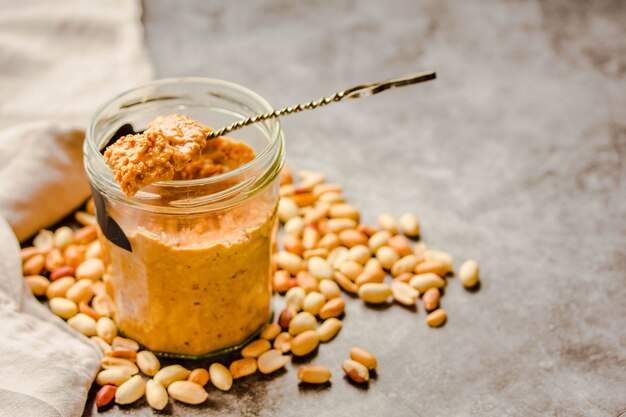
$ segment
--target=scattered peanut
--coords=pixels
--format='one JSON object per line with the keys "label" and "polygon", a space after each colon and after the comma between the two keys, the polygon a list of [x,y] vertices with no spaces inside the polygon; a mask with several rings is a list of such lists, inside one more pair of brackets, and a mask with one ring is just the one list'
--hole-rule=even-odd
{"label": "scattered peanut", "polygon": [[408,306],[415,306],[416,303],[419,296],[419,292],[414,288],[408,284],[400,281],[394,280],[391,285],[391,290],[394,300],[401,304]]}
{"label": "scattered peanut", "polygon": [[436,309],[439,304],[440,292],[438,288],[432,287],[425,291],[422,297],[422,301],[424,305],[425,310],[429,312]]}
{"label": "scattered peanut", "polygon": [[101,408],[111,403],[115,397],[117,389],[117,387],[112,385],[103,385],[98,391],[95,398],[95,402],[97,407]]}
{"label": "scattered peanut", "polygon": [[229,371],[231,372],[233,379],[237,379],[253,374],[257,371],[257,360],[253,358],[245,358],[238,360],[234,361],[230,364]]}
{"label": "scattered peanut", "polygon": [[320,318],[323,320],[330,318],[335,318],[340,316],[344,313],[345,309],[345,301],[338,297],[327,301],[321,308],[318,313]]}
{"label": "scattered peanut", "polygon": [[92,336],[90,339],[98,346],[102,353],[106,355],[107,354],[112,350],[111,346],[105,341],[101,338],[97,336]]}
{"label": "scattered peanut", "polygon": [[388,240],[387,245],[394,249],[400,257],[402,257],[413,254],[413,249],[411,243],[409,239],[402,235],[395,235]]}
{"label": "scattered peanut", "polygon": [[401,258],[394,263],[391,268],[391,272],[392,276],[396,277],[404,273],[413,272],[419,260],[418,260],[417,256],[411,254]]}
{"label": "scattered peanut", "polygon": [[264,353],[258,358],[257,362],[259,371],[264,374],[272,373],[284,367],[289,360],[289,356],[284,356],[280,350],[273,349]]}
{"label": "scattered peanut", "polygon": [[388,284],[380,283],[368,283],[361,286],[358,291],[358,296],[364,301],[368,303],[375,304],[379,304],[387,302],[388,299],[391,294],[391,290]]}
{"label": "scattered peanut", "polygon": [[278,323],[282,330],[288,330],[291,322],[296,315],[296,311],[294,307],[289,306],[283,310],[280,314],[278,319]]}
{"label": "scattered peanut", "polygon": [[153,379],[149,379],[146,384],[146,399],[149,405],[154,409],[159,410],[163,410],[167,406],[169,398],[166,388],[158,381]]}
{"label": "scattered peanut", "polygon": [[409,285],[416,289],[421,293],[423,293],[430,288],[442,288],[446,285],[446,281],[442,278],[436,274],[433,273],[417,274],[412,278]]}
{"label": "scattered peanut", "polygon": [[317,315],[326,302],[326,297],[322,293],[313,291],[308,294],[305,298],[303,304],[303,310],[310,313],[315,316]]}
{"label": "scattered peanut", "polygon": [[110,357],[111,356],[105,356],[101,361],[101,367],[104,369],[111,369],[118,368],[123,370],[130,375],[134,375],[138,373],[139,369],[137,367],[133,362],[127,359]]}
{"label": "scattered peanut", "polygon": [[291,344],[291,352],[296,356],[304,356],[316,349],[319,344],[319,335],[313,330],[307,330],[297,335],[293,340]]}
{"label": "scattered peanut", "polygon": [[40,275],[31,275],[24,277],[26,282],[34,296],[39,297],[45,296],[48,288],[51,282],[46,278]]}
{"label": "scattered peanut", "polygon": [[187,380],[188,381],[193,382],[201,386],[205,386],[209,381],[209,373],[206,369],[202,368],[195,368],[197,369],[192,370],[190,374],[188,375]]}
{"label": "scattered peanut", "polygon": [[130,404],[138,400],[144,395],[146,387],[145,381],[143,379],[140,375],[136,375],[120,385],[115,393],[115,399],[116,403],[121,404]]}
{"label": "scattered peanut", "polygon": [[161,369],[154,375],[154,379],[158,381],[166,388],[172,383],[176,381],[180,381],[184,380],[189,376],[190,372],[189,370],[179,365],[171,365],[165,367]]}
{"label": "scattered peanut", "polygon": [[110,318],[106,317],[102,317],[97,321],[96,328],[97,335],[110,344],[117,335],[117,327],[115,323]]}
{"label": "scattered peanut", "polygon": [[75,284],[76,280],[71,277],[65,277],[57,280],[51,283],[48,287],[46,291],[46,295],[48,299],[59,297],[64,297],[69,289],[71,287]]}
{"label": "scattered peanut", "polygon": [[363,383],[369,381],[369,373],[368,369],[364,365],[359,362],[352,360],[344,360],[342,363],[342,368],[348,377],[355,382],[359,383]]}
{"label": "scattered peanut", "polygon": [[64,298],[59,297],[55,297],[50,299],[48,304],[51,311],[58,316],[66,320],[71,318],[75,316],[78,312],[78,307],[74,302]]}
{"label": "scattered peanut", "polygon": [[256,358],[265,352],[271,349],[271,345],[269,341],[265,339],[258,339],[246,345],[242,350],[241,355],[245,358]]}
{"label": "scattered peanut", "polygon": [[387,244],[390,238],[391,238],[391,234],[386,230],[382,230],[377,232],[369,238],[368,244],[371,251],[375,253],[379,248]]}
{"label": "scattered peanut", "polygon": [[385,213],[379,215],[377,219],[380,226],[391,234],[394,235],[398,233],[398,225],[396,219],[392,215]]}
{"label": "scattered peanut", "polygon": [[39,275],[43,270],[45,262],[45,258],[44,255],[36,254],[25,261],[23,265],[23,275]]}
{"label": "scattered peanut", "polygon": [[410,237],[415,237],[419,236],[420,232],[420,227],[419,222],[416,216],[412,213],[407,212],[400,217],[398,223],[403,234]]}
{"label": "scattered peanut", "polygon": [[325,280],[321,280],[319,283],[319,289],[322,294],[329,300],[340,296],[340,289],[336,282],[332,280],[329,279]]}
{"label": "scattered peanut", "polygon": [[353,347],[350,351],[350,355],[351,359],[360,363],[365,366],[369,370],[374,370],[377,366],[377,360],[375,356],[366,350],[362,348],[358,347]]}
{"label": "scattered peanut", "polygon": [[331,279],[333,276],[333,270],[326,260],[320,257],[313,257],[308,260],[308,268],[311,273],[315,278],[320,279]]}
{"label": "scattered peanut", "polygon": [[342,321],[336,318],[332,317],[325,320],[316,330],[319,337],[320,342],[327,342],[331,340],[338,334],[342,327]]}
{"label": "scattered peanut", "polygon": [[300,312],[293,318],[289,324],[289,332],[292,336],[296,336],[305,331],[311,330],[315,329],[317,325],[317,321],[314,315],[308,312]]}
{"label": "scattered peanut", "polygon": [[111,345],[114,350],[122,349],[131,350],[137,352],[139,349],[139,344],[135,341],[131,339],[125,338],[119,336],[115,336],[113,340]]}
{"label": "scattered peanut", "polygon": [[86,302],[90,301],[93,296],[92,286],[92,282],[88,280],[81,280],[72,285],[67,291],[65,297],[66,298],[78,304],[82,301]]}
{"label": "scattered peanut", "polygon": [[290,351],[293,338],[290,334],[286,332],[282,332],[275,338],[274,343],[273,345],[274,349],[279,350],[283,353],[286,353]]}
{"label": "scattered peanut", "polygon": [[170,397],[178,401],[188,404],[200,404],[206,401],[208,394],[202,386],[193,382],[180,380],[182,381],[175,381],[167,387],[167,391]]}
{"label": "scattered peanut", "polygon": [[65,265],[53,270],[50,274],[50,281],[54,282],[55,281],[61,278],[66,277],[73,277],[75,272],[75,270],[72,266],[66,265]]}
{"label": "scattered peanut", "polygon": [[368,246],[364,245],[358,245],[349,249],[348,258],[349,259],[363,265],[369,260],[371,256],[371,252]]}
{"label": "scattered peanut", "polygon": [[95,336],[96,334],[96,321],[92,318],[82,313],[78,313],[72,317],[67,320],[68,325],[79,332],[88,337]]}
{"label": "scattered peanut", "polygon": [[439,327],[443,325],[447,319],[447,313],[442,309],[440,308],[430,313],[429,313],[426,319],[427,323],[430,327]]}
{"label": "scattered peanut", "polygon": [[439,261],[433,260],[423,261],[418,263],[415,267],[414,272],[417,274],[422,274],[433,273],[438,275],[442,277],[446,275],[451,269],[445,264]]}
{"label": "scattered peanut", "polygon": [[332,375],[329,369],[323,366],[308,365],[304,365],[299,368],[297,376],[300,381],[311,384],[323,384],[329,381]]}
{"label": "scattered peanut", "polygon": [[103,386],[108,384],[118,386],[125,382],[131,378],[131,374],[127,372],[124,368],[113,368],[109,369],[105,369],[99,372],[96,377],[96,384]]}
{"label": "scattered peanut", "polygon": [[394,249],[389,246],[381,246],[376,252],[376,257],[384,269],[391,269],[395,262],[399,261],[399,255]]}
{"label": "scattered peanut", "polygon": [[75,274],[78,280],[84,279],[88,279],[94,281],[96,281],[103,277],[104,271],[104,265],[101,259],[95,258],[84,260],[76,269]]}
{"label": "scattered peanut", "polygon": [[299,208],[297,204],[290,198],[282,197],[279,202],[277,212],[279,218],[282,222],[286,222],[292,218],[296,217],[299,213]]}
{"label": "scattered peanut", "polygon": [[[228,368],[223,365],[219,363],[213,363],[209,368],[210,380],[215,387],[223,391],[228,391],[232,388],[233,378]],[[269,344],[269,342],[265,341],[266,342]]]}
{"label": "scattered peanut", "polygon": [[259,337],[266,340],[271,341],[275,339],[281,331],[281,327],[278,324],[270,323],[265,326],[261,332]]}
{"label": "scattered peanut", "polygon": [[477,285],[479,278],[479,268],[478,263],[474,260],[466,260],[461,266],[459,270],[459,279],[463,286],[467,288],[471,288]]}
{"label": "scattered peanut", "polygon": [[448,271],[452,271],[453,267],[453,257],[446,252],[438,250],[427,249],[423,255],[425,260],[430,261],[428,260],[436,261],[440,262],[447,266]]}
{"label": "scattered peanut", "polygon": [[157,357],[150,351],[145,350],[137,353],[136,361],[137,365],[143,374],[150,376],[155,376],[160,368],[160,363]]}
{"label": "scattered peanut", "polygon": [[294,275],[305,268],[305,264],[302,258],[295,254],[285,251],[281,251],[276,253],[274,259],[278,267],[287,271]]}

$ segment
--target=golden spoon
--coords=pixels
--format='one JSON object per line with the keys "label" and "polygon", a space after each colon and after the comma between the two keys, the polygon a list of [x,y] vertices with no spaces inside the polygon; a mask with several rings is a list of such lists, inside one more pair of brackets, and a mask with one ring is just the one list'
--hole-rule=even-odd
{"label": "golden spoon", "polygon": [[306,103],[280,109],[246,118],[233,123],[218,130],[213,131],[207,136],[207,140],[210,140],[246,126],[257,122],[286,115],[316,108],[327,105],[333,102],[338,102],[346,98],[352,99],[374,95],[386,90],[415,84],[435,79],[437,74],[433,71],[416,73],[397,78],[374,83],[359,85],[336,93],[331,96],[322,98],[316,101],[311,101]]}

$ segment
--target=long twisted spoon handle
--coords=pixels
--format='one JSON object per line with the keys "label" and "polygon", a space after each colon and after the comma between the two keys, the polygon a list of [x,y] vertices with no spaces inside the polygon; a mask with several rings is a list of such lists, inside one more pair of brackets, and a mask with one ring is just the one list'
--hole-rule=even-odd
{"label": "long twisted spoon handle", "polygon": [[213,139],[254,123],[306,110],[310,110],[327,105],[333,102],[338,102],[346,98],[352,99],[374,95],[386,90],[415,84],[435,79],[437,74],[433,71],[427,72],[417,73],[375,83],[365,84],[353,87],[336,93],[328,97],[320,98],[318,100],[283,108],[262,114],[259,114],[233,123],[218,130],[213,131],[207,136],[207,140]]}

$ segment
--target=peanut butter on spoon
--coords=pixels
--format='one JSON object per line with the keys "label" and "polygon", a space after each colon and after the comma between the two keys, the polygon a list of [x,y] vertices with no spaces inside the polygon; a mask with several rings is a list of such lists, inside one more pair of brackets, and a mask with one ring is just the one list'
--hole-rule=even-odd
{"label": "peanut butter on spoon", "polygon": [[173,114],[159,117],[152,121],[144,132],[124,136],[108,147],[104,154],[104,159],[115,174],[115,180],[119,183],[122,190],[127,196],[133,196],[142,188],[155,182],[177,179],[193,179],[217,175],[238,167],[254,159],[254,151],[245,144],[219,138],[212,140],[208,147],[206,138],[211,129],[184,115]]}

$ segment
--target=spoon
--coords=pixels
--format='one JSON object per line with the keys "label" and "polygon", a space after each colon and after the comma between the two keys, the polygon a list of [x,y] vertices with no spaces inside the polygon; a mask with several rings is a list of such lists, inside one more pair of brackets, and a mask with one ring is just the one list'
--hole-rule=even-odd
{"label": "spoon", "polygon": [[286,107],[246,118],[214,131],[208,134],[207,141],[258,122],[307,110],[311,110],[334,102],[338,102],[346,98],[352,99],[370,96],[391,89],[415,84],[435,79],[437,74],[433,71],[416,73],[392,79],[374,83],[364,84],[349,88],[327,97],[294,106]]}

